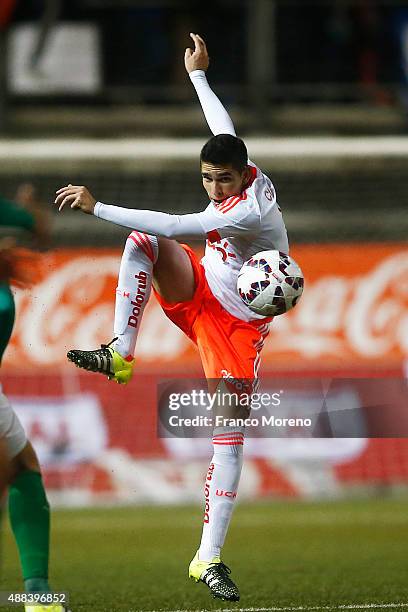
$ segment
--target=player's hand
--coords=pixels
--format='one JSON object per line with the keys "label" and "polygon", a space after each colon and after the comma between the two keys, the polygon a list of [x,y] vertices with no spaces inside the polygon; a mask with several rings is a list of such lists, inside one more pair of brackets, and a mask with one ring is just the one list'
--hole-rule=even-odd
{"label": "player's hand", "polygon": [[69,184],[69,185],[56,191],[57,196],[54,203],[58,205],[58,210],[61,212],[65,205],[69,205],[73,209],[79,209],[87,214],[93,214],[94,208],[96,203],[96,199],[92,195],[85,186],[77,186]]}
{"label": "player's hand", "polygon": [[209,64],[209,57],[205,42],[198,34],[189,33],[194,42],[194,51],[190,48],[186,48],[184,60],[185,62],[185,67],[188,73],[190,73],[195,70],[202,70],[207,71]]}

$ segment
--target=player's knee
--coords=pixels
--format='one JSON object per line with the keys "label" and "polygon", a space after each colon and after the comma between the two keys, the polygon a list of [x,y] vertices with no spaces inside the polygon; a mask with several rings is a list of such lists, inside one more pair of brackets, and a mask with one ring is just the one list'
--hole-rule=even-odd
{"label": "player's knee", "polygon": [[155,236],[141,232],[133,231],[127,237],[125,248],[125,253],[127,253],[129,257],[143,253],[154,265],[158,258],[159,249],[158,242],[158,238]]}

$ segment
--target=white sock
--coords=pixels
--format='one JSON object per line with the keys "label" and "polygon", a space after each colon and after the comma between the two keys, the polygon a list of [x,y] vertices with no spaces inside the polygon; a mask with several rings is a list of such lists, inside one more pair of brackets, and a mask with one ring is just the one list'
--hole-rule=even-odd
{"label": "white sock", "polygon": [[118,338],[113,347],[118,352],[125,358],[133,358],[137,338],[144,309],[150,297],[153,273],[153,264],[157,261],[158,253],[158,242],[157,237],[139,232],[133,231],[129,236],[125,244],[120,267],[116,296],[114,328],[114,335]]}
{"label": "white sock", "polygon": [[243,429],[235,427],[221,427],[214,430],[213,443],[214,453],[207,474],[205,484],[205,503],[204,522],[201,541],[198,556],[201,561],[210,561],[215,557],[219,557],[227,532],[233,510],[242,468],[243,458],[243,444],[244,440]]}

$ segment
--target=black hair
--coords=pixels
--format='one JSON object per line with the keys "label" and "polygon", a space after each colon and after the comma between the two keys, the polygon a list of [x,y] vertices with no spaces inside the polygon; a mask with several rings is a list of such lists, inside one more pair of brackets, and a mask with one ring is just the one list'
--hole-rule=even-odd
{"label": "black hair", "polygon": [[200,163],[205,162],[217,165],[229,165],[240,173],[244,170],[248,163],[248,155],[246,146],[240,138],[229,134],[219,134],[211,138],[202,148],[200,156]]}

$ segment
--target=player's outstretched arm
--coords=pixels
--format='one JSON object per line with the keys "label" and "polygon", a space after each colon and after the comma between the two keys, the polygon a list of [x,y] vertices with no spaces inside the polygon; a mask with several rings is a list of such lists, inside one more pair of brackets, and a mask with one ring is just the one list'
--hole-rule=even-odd
{"label": "player's outstretched arm", "polygon": [[214,230],[223,230],[223,237],[237,235],[237,232],[245,232],[252,231],[258,227],[259,219],[252,209],[248,211],[248,202],[242,211],[238,205],[230,214],[224,214],[210,206],[200,213],[178,215],[148,210],[131,209],[105,204],[96,200],[84,186],[77,186],[69,185],[58,190],[55,202],[61,212],[65,205],[107,221],[145,233],[172,239],[204,239],[214,234]]}
{"label": "player's outstretched arm", "polygon": [[213,134],[227,134],[236,135],[235,129],[232,121],[227,111],[219,99],[209,86],[205,73],[209,65],[209,57],[205,42],[198,34],[191,33],[190,35],[194,42],[194,50],[187,48],[185,52],[185,56],[184,60],[186,69],[194,86],[203,110],[207,122]]}
{"label": "player's outstretched arm", "polygon": [[131,209],[108,205],[98,202],[85,186],[78,186],[70,184],[57,190],[55,202],[60,212],[66,207],[78,210],[116,224],[150,234],[176,239],[181,237],[206,238],[206,233],[196,214],[182,215],[174,215],[156,211]]}

